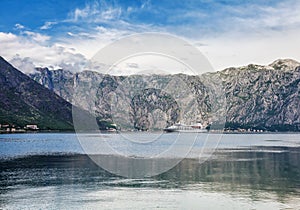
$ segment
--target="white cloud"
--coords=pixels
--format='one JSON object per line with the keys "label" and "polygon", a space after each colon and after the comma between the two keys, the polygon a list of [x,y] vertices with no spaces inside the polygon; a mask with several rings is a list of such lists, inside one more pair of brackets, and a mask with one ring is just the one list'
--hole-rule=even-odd
{"label": "white cloud", "polygon": [[[74,51],[74,49],[68,47],[61,44],[44,45],[44,39],[34,35],[29,34],[29,36],[16,35],[11,33],[6,33],[0,32],[0,49],[6,49],[1,51],[1,56],[2,56],[9,61],[12,61],[21,70],[25,72],[29,72],[32,65],[44,67],[55,66],[58,68],[64,67],[72,71],[82,71],[87,59],[81,54]],[[24,67],[20,66],[24,63]]]}
{"label": "white cloud", "polygon": [[97,2],[95,2],[91,4],[85,4],[87,5],[83,8],[77,8],[73,11],[69,13],[69,17],[68,21],[75,22],[79,21],[88,22],[95,22],[93,23],[104,22],[113,20],[117,20],[119,19],[122,12],[122,11],[121,7],[116,7],[108,6],[103,3],[101,4]]}
{"label": "white cloud", "polygon": [[121,8],[108,8],[108,9],[102,12],[101,13],[100,18],[104,19],[105,20],[111,20],[118,19],[120,16],[122,12]]}
{"label": "white cloud", "polygon": [[216,70],[221,70],[228,67],[235,66],[243,66],[247,65],[251,63],[265,65],[270,63],[277,59],[282,58],[289,58],[294,59],[300,61],[300,53],[299,55],[300,41],[299,39],[300,35],[300,30],[291,29],[293,30],[279,31],[275,31],[271,33],[266,33],[256,34],[251,36],[231,35],[220,37],[202,40],[202,42],[208,44],[203,46],[197,46],[203,53],[209,59]]}
{"label": "white cloud", "polygon": [[5,43],[7,44],[16,40],[17,40],[17,36],[11,33],[8,33],[0,32],[0,45],[1,43]]}
{"label": "white cloud", "polygon": [[26,27],[21,24],[17,23],[16,25],[15,23],[15,28],[19,30],[22,29],[24,29]]}
{"label": "white cloud", "polygon": [[78,21],[78,19],[87,17],[89,14],[89,12],[90,8],[88,7],[89,8],[80,9],[76,8],[73,15],[74,21]]}
{"label": "white cloud", "polygon": [[[196,24],[197,20],[211,15],[192,10],[175,16],[170,16],[171,25],[156,26],[149,24],[139,24],[126,21],[122,17],[134,12],[151,8],[151,1],[144,1],[140,8],[127,7],[124,11],[119,5],[114,7],[103,2],[95,2],[82,8],[77,8],[70,12],[67,19],[60,22],[59,27],[67,22],[68,29],[64,31],[65,36],[51,37],[45,34],[50,27],[59,22],[47,22],[39,28],[44,31],[40,33],[30,31],[18,22],[14,27],[20,31],[19,35],[0,32],[0,49],[4,49],[1,53],[5,58],[13,59],[15,55],[20,54],[17,60],[27,61],[39,66],[58,66],[78,71],[82,69],[87,59],[92,58],[94,54],[106,45],[124,36],[140,32],[168,32],[186,37],[194,37],[189,39],[206,55],[216,69],[220,70],[230,66],[246,65],[250,63],[267,64],[278,58],[292,58],[300,61],[300,55],[297,51],[300,47],[300,13],[294,12],[300,10],[300,1],[287,0],[275,5],[265,6],[250,4],[246,7],[232,6],[225,7],[222,11],[225,15],[214,25],[199,21],[199,25]],[[180,26],[176,25],[176,18],[189,20],[194,19],[191,25]],[[202,33],[201,26],[206,33]],[[25,60],[28,56],[32,60]]]}
{"label": "white cloud", "polygon": [[45,22],[43,26],[40,27],[41,30],[45,30],[49,29],[54,25],[58,23],[56,22],[46,21],[48,22]]}
{"label": "white cloud", "polygon": [[50,36],[39,34],[41,33],[38,33],[30,31],[23,31],[25,32],[21,32],[31,38],[33,40],[40,43],[43,43],[49,40],[50,40]]}
{"label": "white cloud", "polygon": [[23,58],[19,57],[21,56],[17,54],[17,55],[14,56],[10,61],[11,64],[16,68],[20,70],[25,73],[34,73],[35,71],[35,67],[36,67],[33,63],[31,59],[32,58],[27,57]]}
{"label": "white cloud", "polygon": [[98,26],[93,29],[90,33],[82,32],[77,33],[73,32],[68,32],[68,37],[60,39],[60,41],[65,47],[70,48],[74,48],[76,52],[85,55],[85,57],[89,59],[93,57],[99,50],[108,44],[116,40],[126,36],[140,32],[150,31],[152,29],[148,26],[144,25],[137,25],[132,29],[133,25],[129,25],[131,26],[125,27],[128,29],[118,28],[107,28],[102,26]]}
{"label": "white cloud", "polygon": [[273,6],[263,6],[256,4],[248,5],[247,7],[243,7],[239,6],[235,7],[232,6],[225,11],[233,15],[226,17],[222,21],[223,25],[229,29],[231,30],[227,32],[242,33],[246,36],[250,33],[250,35],[254,33],[270,33],[274,31],[285,31],[288,29],[295,29],[300,27],[300,14],[295,12],[300,9],[300,1],[287,0]]}
{"label": "white cloud", "polygon": [[102,28],[101,30],[88,34],[76,33],[68,32],[69,37],[68,38],[64,38],[60,40],[63,45],[68,48],[73,48],[78,53],[85,55],[86,58],[90,58],[106,45],[113,41],[113,40],[121,37],[129,33],[127,31],[113,30],[115,29],[109,30]]}
{"label": "white cloud", "polygon": [[207,36],[193,39],[192,43],[204,43],[202,46],[196,45],[211,62],[217,71],[228,67],[235,66],[243,66],[252,63],[266,65],[279,58],[291,58],[300,61],[300,54],[297,52],[300,47],[300,14],[295,12],[300,9],[300,1],[285,1],[273,6],[250,5],[247,7],[234,7],[226,8],[227,13],[233,13],[236,15],[231,15],[226,18],[222,19],[222,25],[225,29],[222,33],[208,34]]}
{"label": "white cloud", "polygon": [[114,75],[124,75],[145,74],[179,74],[177,73],[193,74],[183,63],[179,62],[175,59],[170,58],[163,55],[149,54],[145,54],[141,55],[137,55],[132,57],[130,57],[117,63],[111,68],[109,72],[104,72]]}
{"label": "white cloud", "polygon": [[72,37],[77,36],[75,34],[71,32],[67,32],[67,35],[72,36]]}
{"label": "white cloud", "polygon": [[149,0],[144,0],[140,8],[143,9],[148,7],[148,9],[151,5],[151,1]]}

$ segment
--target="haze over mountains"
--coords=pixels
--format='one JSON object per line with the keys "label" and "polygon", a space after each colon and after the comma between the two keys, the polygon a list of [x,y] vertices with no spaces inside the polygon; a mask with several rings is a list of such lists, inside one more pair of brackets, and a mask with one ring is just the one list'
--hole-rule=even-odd
{"label": "haze over mountains", "polygon": [[[182,75],[148,75],[116,76],[104,75],[91,71],[84,71],[76,74],[66,70],[49,70],[45,68],[38,68],[36,73],[28,75],[33,79],[68,101],[73,103],[90,112],[102,120],[113,121],[122,124],[123,128],[133,128],[142,130],[155,129],[160,129],[177,121],[182,121],[188,123],[198,120],[210,123],[218,122],[221,124],[226,121],[226,127],[233,129],[239,128],[278,131],[300,131],[300,63],[290,59],[280,59],[267,66],[253,65],[237,68],[229,68],[222,71],[204,74],[199,77]],[[177,93],[184,92],[186,87],[195,98],[191,98],[188,94],[182,94],[181,105],[170,99],[176,94],[162,85],[177,80],[183,83],[182,88],[176,89]],[[116,90],[119,102],[128,105],[128,110],[116,104]],[[222,99],[223,95],[226,100],[226,105]],[[145,91],[137,93],[135,89]],[[176,87],[175,83],[171,89]]]}

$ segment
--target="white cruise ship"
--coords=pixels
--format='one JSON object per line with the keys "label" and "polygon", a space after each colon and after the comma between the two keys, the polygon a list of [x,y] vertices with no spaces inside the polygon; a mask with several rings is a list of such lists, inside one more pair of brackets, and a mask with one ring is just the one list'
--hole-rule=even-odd
{"label": "white cruise ship", "polygon": [[169,132],[179,132],[196,133],[201,133],[208,132],[208,131],[200,122],[196,122],[198,123],[191,125],[187,125],[179,123],[177,123],[164,129],[164,131]]}

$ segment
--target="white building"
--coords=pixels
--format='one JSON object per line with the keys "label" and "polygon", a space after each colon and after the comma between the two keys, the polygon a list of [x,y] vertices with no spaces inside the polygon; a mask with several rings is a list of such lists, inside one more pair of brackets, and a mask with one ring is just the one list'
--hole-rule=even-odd
{"label": "white building", "polygon": [[30,125],[26,125],[25,128],[25,129],[34,130],[38,130],[39,129],[37,125],[35,124],[28,124]]}

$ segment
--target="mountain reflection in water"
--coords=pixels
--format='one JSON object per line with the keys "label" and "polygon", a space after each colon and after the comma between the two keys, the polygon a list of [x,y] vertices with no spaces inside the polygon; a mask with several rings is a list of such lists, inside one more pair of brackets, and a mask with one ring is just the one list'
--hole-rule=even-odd
{"label": "mountain reflection in water", "polygon": [[[186,195],[187,200],[191,199],[192,207],[207,207],[212,204],[201,202],[200,197],[210,192],[208,199],[219,200],[217,192],[225,195],[223,203],[219,205],[229,209],[237,204],[225,196],[238,198],[249,199],[244,203],[240,200],[239,207],[246,206],[250,203],[259,209],[268,207],[281,208],[299,208],[300,171],[299,161],[300,157],[300,147],[269,147],[254,147],[242,149],[224,149],[216,151],[208,161],[200,164],[198,159],[185,159],[169,171],[151,178],[139,179],[129,179],[114,175],[98,167],[88,156],[79,154],[69,155],[36,155],[11,159],[3,159],[0,163],[0,178],[1,182],[0,203],[0,208],[21,208],[26,204],[30,208],[68,208],[72,207],[97,208],[103,205],[109,208],[117,208],[126,204],[119,202],[115,194],[123,192],[129,196],[133,193],[137,193],[142,197],[147,195],[154,198],[156,204],[145,199],[138,201],[133,197],[126,197],[128,208],[139,208],[146,205],[150,208],[159,208],[177,209],[181,205],[186,206],[178,200],[171,200],[177,196]],[[109,156],[111,164],[118,162],[120,157]],[[129,159],[122,164],[130,165],[134,159]],[[265,206],[266,202],[272,206]],[[47,200],[48,205],[44,204]],[[155,197],[159,195],[164,197]]]}

